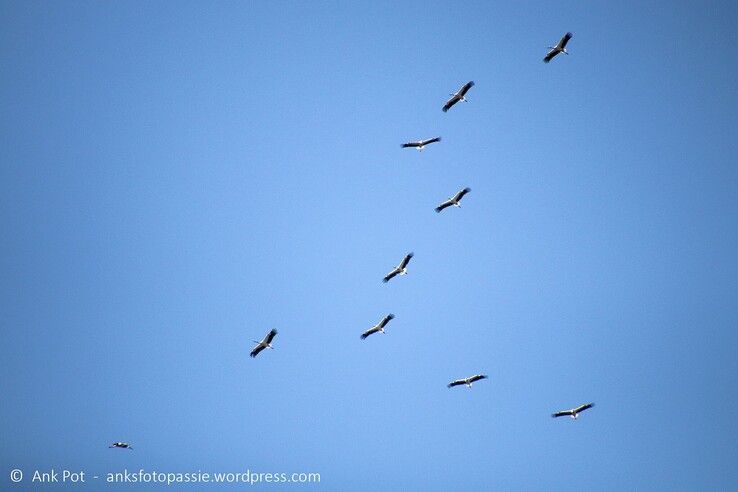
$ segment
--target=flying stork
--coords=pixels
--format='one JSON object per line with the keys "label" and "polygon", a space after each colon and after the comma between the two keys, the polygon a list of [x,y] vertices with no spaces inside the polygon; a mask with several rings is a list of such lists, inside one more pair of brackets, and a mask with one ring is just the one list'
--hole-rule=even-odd
{"label": "flying stork", "polygon": [[467,378],[455,380],[451,382],[446,386],[449,388],[461,385],[465,385],[469,388],[471,388],[473,383],[479,380],[486,379],[489,377],[486,375],[474,375]]}
{"label": "flying stork", "polygon": [[272,348],[271,343],[274,338],[278,333],[276,329],[272,329],[261,341],[252,341],[257,344],[251,352],[250,355],[254,359],[260,352],[266,348],[274,349]]}
{"label": "flying stork", "polygon": [[414,141],[408,142],[401,145],[402,148],[408,148],[412,147],[416,148],[421,152],[425,146],[433,143],[442,141],[440,136],[438,137],[432,138],[424,140]]}
{"label": "flying stork", "polygon": [[460,207],[460,201],[465,195],[471,191],[471,189],[467,187],[457,193],[452,197],[445,201],[435,208],[436,213],[440,213],[444,209],[451,206]]}
{"label": "flying stork", "polygon": [[385,332],[384,328],[388,324],[390,320],[394,319],[395,315],[390,313],[386,316],[377,324],[371,328],[362,333],[361,338],[362,340],[375,333],[380,332],[384,334]]}
{"label": "flying stork", "polygon": [[465,95],[470,88],[474,86],[474,81],[469,81],[460,88],[458,92],[449,95],[453,96],[445,103],[442,109],[443,112],[447,112],[450,108],[460,101],[467,102]]}
{"label": "flying stork", "polygon": [[559,41],[557,45],[548,47],[550,50],[543,60],[545,63],[549,63],[554,57],[560,53],[569,54],[565,47],[572,36],[573,36],[571,32],[567,32]]}
{"label": "flying stork", "polygon": [[133,449],[128,443],[124,442],[114,442],[113,444],[109,446],[109,448],[113,448],[128,449],[132,450]]}
{"label": "flying stork", "polygon": [[594,406],[594,403],[587,403],[589,404],[584,404],[578,407],[571,409],[559,411],[551,415],[555,418],[563,416],[569,416],[573,419],[577,419],[579,413],[590,408]]}
{"label": "flying stork", "polygon": [[407,266],[410,260],[414,255],[414,253],[410,252],[403,259],[400,264],[396,267],[383,278],[383,282],[386,283],[394,277],[398,275],[407,275]]}

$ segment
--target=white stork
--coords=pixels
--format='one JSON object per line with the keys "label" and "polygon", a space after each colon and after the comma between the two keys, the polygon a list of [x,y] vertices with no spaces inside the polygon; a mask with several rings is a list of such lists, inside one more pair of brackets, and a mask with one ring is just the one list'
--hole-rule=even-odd
{"label": "white stork", "polygon": [[422,151],[425,146],[433,143],[442,141],[440,136],[438,137],[423,140],[415,141],[408,142],[401,145],[402,148],[409,148],[413,147],[419,149],[417,150]]}
{"label": "white stork", "polygon": [[554,57],[560,53],[569,54],[566,48],[568,42],[571,38],[573,36],[571,32],[567,32],[559,41],[557,45],[548,47],[550,50],[543,60],[545,63],[549,63]]}
{"label": "white stork", "polygon": [[447,112],[450,108],[460,101],[467,102],[465,95],[470,88],[474,86],[474,81],[469,81],[460,88],[456,93],[450,94],[452,96],[445,104],[442,109],[443,112]]}
{"label": "white stork", "polygon": [[133,449],[128,443],[124,442],[114,442],[113,444],[109,446],[109,448],[113,448],[128,449],[132,450]]}
{"label": "white stork", "polygon": [[272,329],[261,341],[252,341],[257,344],[251,352],[250,355],[254,359],[260,352],[266,348],[274,349],[272,348],[271,343],[274,338],[278,333],[276,329]]}
{"label": "white stork", "polygon": [[384,328],[388,324],[390,320],[394,319],[395,315],[390,313],[386,316],[377,324],[371,328],[362,333],[361,338],[362,340],[375,333],[380,332],[384,334],[385,332]]}
{"label": "white stork", "polygon": [[386,283],[394,277],[398,275],[407,275],[407,266],[410,260],[414,255],[414,253],[410,252],[403,259],[400,264],[396,267],[383,278],[383,282]]}
{"label": "white stork", "polygon": [[455,380],[451,382],[446,386],[449,388],[461,385],[465,385],[469,388],[471,388],[473,383],[479,380],[486,379],[489,377],[486,375],[474,375],[467,378]]}
{"label": "white stork", "polygon": [[594,406],[594,403],[587,403],[589,404],[584,404],[578,407],[571,409],[559,411],[551,415],[555,418],[565,416],[569,416],[573,419],[577,419],[579,413],[590,408]]}
{"label": "white stork", "polygon": [[460,201],[465,195],[471,191],[471,189],[467,187],[457,193],[452,197],[445,201],[435,208],[435,212],[439,213],[446,208],[451,206],[460,207]]}

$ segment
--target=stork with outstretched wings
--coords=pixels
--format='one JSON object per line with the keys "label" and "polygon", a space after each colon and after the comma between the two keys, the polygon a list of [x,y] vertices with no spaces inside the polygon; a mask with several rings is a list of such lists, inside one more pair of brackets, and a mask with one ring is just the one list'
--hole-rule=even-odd
{"label": "stork with outstretched wings", "polygon": [[469,89],[474,86],[474,81],[469,81],[460,88],[456,93],[450,94],[451,98],[446,102],[442,108],[442,112],[447,112],[450,108],[460,101],[467,102],[465,96]]}
{"label": "stork with outstretched wings", "polygon": [[381,321],[371,328],[362,333],[361,338],[362,340],[375,333],[380,332],[384,334],[385,332],[384,328],[388,324],[390,320],[394,319],[395,315],[390,313],[381,320]]}
{"label": "stork with outstretched wings", "polygon": [[434,143],[441,141],[441,137],[432,138],[423,140],[415,141],[408,142],[401,145],[402,148],[416,148],[421,152],[425,146]]}
{"label": "stork with outstretched wings", "polygon": [[457,193],[452,197],[445,201],[435,208],[435,211],[439,213],[446,208],[451,206],[460,207],[460,201],[465,195],[471,191],[471,189],[467,187]]}
{"label": "stork with outstretched wings", "polygon": [[569,416],[573,419],[577,419],[579,413],[583,411],[593,407],[595,403],[587,403],[575,408],[559,411],[551,415],[555,418],[565,416]]}
{"label": "stork with outstretched wings", "polygon": [[254,358],[263,350],[267,348],[273,349],[271,343],[274,338],[278,333],[276,329],[272,329],[261,341],[253,341],[257,344],[250,353],[250,357]]}
{"label": "stork with outstretched wings", "polygon": [[480,380],[489,378],[488,376],[479,374],[480,375],[474,375],[467,378],[454,380],[447,385],[448,388],[461,385],[465,385],[469,388],[471,388],[473,383]]}
{"label": "stork with outstretched wings", "polygon": [[393,278],[398,275],[407,275],[407,266],[411,259],[414,255],[414,253],[410,252],[403,259],[400,264],[396,267],[383,278],[383,282],[386,283]]}
{"label": "stork with outstretched wings", "polygon": [[556,46],[549,46],[549,51],[543,60],[545,63],[549,63],[552,59],[560,53],[569,54],[566,48],[567,43],[573,36],[571,32],[567,32],[560,40]]}

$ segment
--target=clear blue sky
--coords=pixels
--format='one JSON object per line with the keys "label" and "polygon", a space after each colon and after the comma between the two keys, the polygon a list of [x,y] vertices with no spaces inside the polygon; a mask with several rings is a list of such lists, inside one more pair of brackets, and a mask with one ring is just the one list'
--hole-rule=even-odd
{"label": "clear blue sky", "polygon": [[[542,490],[725,489],[738,487],[738,321],[738,70],[736,64],[738,9],[736,2],[467,2],[2,2],[0,6],[0,258],[2,298],[0,487],[4,490],[32,490],[31,484],[11,485],[8,471],[68,467],[99,474],[123,470],[320,472],[320,490]],[[251,341],[277,327],[276,349],[250,360]],[[408,275],[382,285],[381,278],[409,251],[416,252]],[[448,93],[474,79],[468,103],[440,112]],[[550,412],[591,401],[597,404],[577,421],[550,418]],[[473,188],[461,207],[434,214],[434,206],[466,185]],[[542,64],[546,49],[570,30],[569,55]],[[449,380],[481,372],[491,377],[470,389],[444,387]],[[444,140],[420,153],[399,147],[403,141],[440,135]],[[390,311],[396,315],[385,335],[358,336]],[[109,442],[130,441],[135,451],[109,450]]]}

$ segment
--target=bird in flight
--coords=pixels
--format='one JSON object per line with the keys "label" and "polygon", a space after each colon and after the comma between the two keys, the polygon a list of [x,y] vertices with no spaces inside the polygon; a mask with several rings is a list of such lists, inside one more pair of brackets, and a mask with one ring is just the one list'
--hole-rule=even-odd
{"label": "bird in flight", "polygon": [[443,112],[447,112],[450,108],[460,101],[467,102],[465,95],[470,88],[474,86],[474,81],[469,81],[460,88],[456,93],[452,94],[450,99],[445,103],[442,109]]}
{"label": "bird in flight", "polygon": [[128,449],[132,450],[133,448],[128,444],[130,443],[122,442],[114,442],[113,444],[109,446],[109,448],[113,448]]}
{"label": "bird in flight", "polygon": [[579,413],[590,408],[594,406],[594,403],[588,403],[572,409],[564,410],[553,413],[551,416],[555,418],[565,416],[569,416],[573,419],[577,419]]}
{"label": "bird in flight", "polygon": [[566,48],[567,43],[573,36],[571,32],[567,32],[560,40],[556,46],[550,46],[548,47],[550,50],[543,60],[545,63],[549,63],[552,59],[560,53],[569,54]]}
{"label": "bird in flight", "polygon": [[371,328],[362,333],[361,338],[362,340],[375,333],[380,332],[384,334],[385,332],[384,328],[388,324],[390,320],[394,319],[395,315],[390,313],[386,316],[377,324]]}
{"label": "bird in flight", "polygon": [[449,388],[461,385],[465,385],[469,388],[471,388],[473,383],[479,380],[486,379],[489,377],[486,375],[474,375],[464,379],[458,379],[451,382],[446,386]]}
{"label": "bird in flight", "polygon": [[439,213],[446,208],[451,206],[460,207],[460,201],[465,195],[471,191],[471,189],[467,187],[458,192],[452,197],[445,201],[435,208],[435,212]]}
{"label": "bird in flight", "polygon": [[396,267],[383,278],[383,282],[386,283],[393,278],[398,275],[407,275],[407,266],[410,260],[414,255],[414,253],[410,252],[403,259],[400,264]]}
{"label": "bird in flight", "polygon": [[419,149],[417,150],[422,151],[425,146],[433,143],[441,141],[441,137],[437,137],[428,139],[425,140],[413,141],[405,143],[400,146],[403,148],[409,148],[413,147]]}
{"label": "bird in flight", "polygon": [[260,352],[266,348],[274,349],[272,348],[271,343],[274,338],[278,333],[276,329],[272,329],[261,341],[252,341],[257,344],[251,352],[250,355],[254,359]]}

